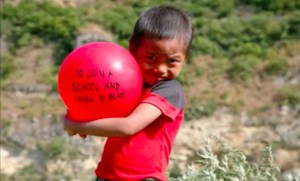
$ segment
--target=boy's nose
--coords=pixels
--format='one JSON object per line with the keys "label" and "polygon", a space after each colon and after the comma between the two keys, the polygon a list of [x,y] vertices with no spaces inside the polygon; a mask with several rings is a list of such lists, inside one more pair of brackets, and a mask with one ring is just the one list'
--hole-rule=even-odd
{"label": "boy's nose", "polygon": [[156,72],[161,75],[165,74],[165,73],[167,70],[167,66],[164,64],[161,64],[157,65],[157,67],[155,69]]}

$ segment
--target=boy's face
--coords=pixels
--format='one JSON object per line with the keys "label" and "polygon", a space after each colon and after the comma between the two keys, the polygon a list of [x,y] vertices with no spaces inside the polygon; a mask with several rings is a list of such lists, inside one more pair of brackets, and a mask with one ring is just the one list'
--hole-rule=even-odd
{"label": "boy's face", "polygon": [[168,80],[176,78],[179,74],[185,62],[186,58],[186,53],[185,49],[184,42],[177,39],[176,38],[172,39],[162,40],[143,38],[141,42],[139,47],[137,47],[134,55],[140,67],[143,77],[144,83],[151,85],[153,85],[159,81],[164,80]]}

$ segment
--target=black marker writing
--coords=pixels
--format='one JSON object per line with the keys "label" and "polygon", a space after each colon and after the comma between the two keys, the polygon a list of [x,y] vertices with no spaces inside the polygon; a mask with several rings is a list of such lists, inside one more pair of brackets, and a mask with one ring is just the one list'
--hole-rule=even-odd
{"label": "black marker writing", "polygon": [[110,71],[109,69],[108,78],[111,76],[113,76],[112,71],[111,73],[111,69]]}
{"label": "black marker writing", "polygon": [[79,103],[91,103],[95,102],[94,96],[90,95],[80,95],[76,96],[76,102]]}
{"label": "black marker writing", "polygon": [[105,77],[105,73],[104,70],[96,69],[88,69],[87,72],[86,76],[89,78],[100,77]]}
{"label": "black marker writing", "polygon": [[81,83],[77,82],[73,82],[72,84],[72,88],[73,92],[86,91],[99,91],[100,88],[99,87],[97,83],[93,82]]}
{"label": "black marker writing", "polygon": [[98,98],[99,102],[104,103],[105,103],[105,97],[102,95],[98,95]]}
{"label": "black marker writing", "polygon": [[81,77],[83,77],[84,73],[82,69],[76,69],[75,72],[76,76]]}
{"label": "black marker writing", "polygon": [[109,100],[113,100],[120,99],[124,98],[125,94],[125,92],[119,92],[117,93],[110,93],[109,96]]}
{"label": "black marker writing", "polygon": [[106,82],[104,86],[105,89],[109,89],[118,90],[120,88],[120,84],[117,82]]}

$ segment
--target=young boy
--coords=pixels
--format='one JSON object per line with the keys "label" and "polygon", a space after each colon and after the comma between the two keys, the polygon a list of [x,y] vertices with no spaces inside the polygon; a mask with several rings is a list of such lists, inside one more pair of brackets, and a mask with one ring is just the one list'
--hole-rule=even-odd
{"label": "young boy", "polygon": [[108,137],[104,149],[101,160],[95,172],[97,176],[97,180],[122,181],[131,181],[152,180],[167,181],[166,173],[173,142],[182,122],[183,118],[185,103],[184,94],[180,83],[174,79],[178,76],[189,54],[192,40],[192,26],[190,18],[188,14],[176,8],[169,6],[154,7],[141,14],[136,23],[129,45],[129,50],[133,54],[139,65],[142,72],[144,84],[144,95],[141,102],[129,116],[125,117],[111,118],[107,118],[86,122],[79,123],[66,119],[64,121],[65,130],[71,135],[78,134]]}

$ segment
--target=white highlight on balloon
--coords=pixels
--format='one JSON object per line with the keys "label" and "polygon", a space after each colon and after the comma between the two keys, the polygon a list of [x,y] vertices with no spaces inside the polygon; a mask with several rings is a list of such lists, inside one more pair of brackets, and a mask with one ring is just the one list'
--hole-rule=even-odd
{"label": "white highlight on balloon", "polygon": [[121,63],[117,61],[115,63],[114,61],[113,67],[118,70],[120,70],[122,67]]}

